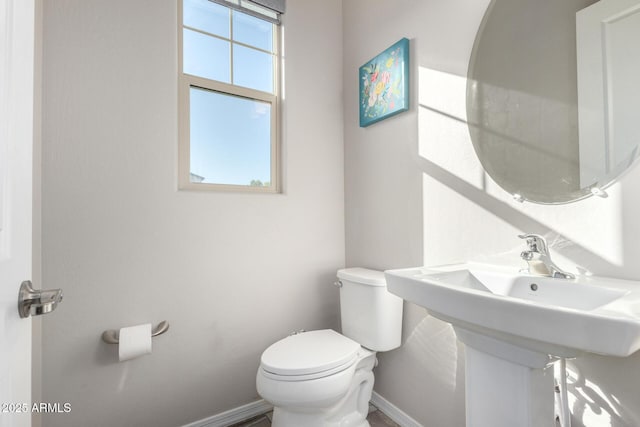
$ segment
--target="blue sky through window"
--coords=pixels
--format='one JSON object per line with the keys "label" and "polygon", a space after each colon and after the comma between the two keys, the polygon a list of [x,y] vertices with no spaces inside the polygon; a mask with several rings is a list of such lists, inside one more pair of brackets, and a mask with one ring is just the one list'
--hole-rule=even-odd
{"label": "blue sky through window", "polygon": [[184,48],[183,52],[184,60],[183,69],[186,73],[227,83],[231,83],[230,62],[230,43],[220,39],[208,36],[192,30],[184,29],[183,37],[184,43]]}
{"label": "blue sky through window", "polygon": [[273,41],[272,32],[273,24],[255,17],[235,11],[233,13],[233,18],[234,40],[246,44],[257,47],[257,48],[269,51],[273,51]]}
{"label": "blue sky through window", "polygon": [[[193,182],[197,182],[248,186],[258,181],[264,184],[271,182],[271,105],[272,104],[192,86],[190,90],[190,170]],[[201,31],[195,31],[187,28],[183,29],[183,69],[185,73],[269,93],[274,93],[274,55],[263,51],[273,52],[273,24],[211,2],[207,0],[184,0],[184,25]],[[238,45],[234,41],[254,47]]]}
{"label": "blue sky through window", "polygon": [[191,173],[203,178],[205,183],[240,185],[250,185],[252,180],[258,180],[264,183],[271,182],[271,151],[270,136],[271,108],[270,104],[197,88],[191,88],[190,93],[191,122],[190,126],[191,138]]}
{"label": "blue sky through window", "polygon": [[183,15],[183,21],[184,25],[226,38],[230,38],[230,33],[229,8],[206,0],[184,0]]}

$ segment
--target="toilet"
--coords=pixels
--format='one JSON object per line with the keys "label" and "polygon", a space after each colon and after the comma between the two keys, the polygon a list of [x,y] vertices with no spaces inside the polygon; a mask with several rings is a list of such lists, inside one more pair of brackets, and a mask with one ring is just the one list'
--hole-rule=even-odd
{"label": "toilet", "polygon": [[376,352],[393,350],[401,345],[401,336],[403,300],[387,291],[386,283],[383,272],[360,268],[350,268],[337,271],[337,284],[340,288],[340,301],[342,334],[329,329],[304,332],[289,336],[273,344],[263,352],[256,379],[257,391],[265,400],[274,406],[272,427],[370,427],[366,419],[374,382],[373,368],[377,365]]}

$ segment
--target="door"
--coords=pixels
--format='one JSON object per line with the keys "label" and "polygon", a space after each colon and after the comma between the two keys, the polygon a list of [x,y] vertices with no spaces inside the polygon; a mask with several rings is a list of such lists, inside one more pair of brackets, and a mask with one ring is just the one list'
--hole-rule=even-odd
{"label": "door", "polygon": [[19,317],[17,306],[18,291],[22,281],[31,279],[32,221],[32,156],[34,117],[34,74],[35,0],[0,0],[0,427],[29,427],[31,423],[31,318],[23,319]]}
{"label": "door", "polygon": [[578,95],[580,171],[580,188],[596,184],[606,176],[616,176],[630,165],[638,155],[638,144],[640,133],[638,129],[637,104],[640,94],[640,86],[637,82],[640,71],[640,48],[637,42],[640,38],[640,0],[602,0],[578,12],[576,17]]}

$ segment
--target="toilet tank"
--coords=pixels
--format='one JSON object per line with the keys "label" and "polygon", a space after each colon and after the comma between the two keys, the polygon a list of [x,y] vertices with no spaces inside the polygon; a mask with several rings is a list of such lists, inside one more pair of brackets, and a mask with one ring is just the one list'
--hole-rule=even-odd
{"label": "toilet tank", "polygon": [[340,291],[340,302],[342,334],[354,340],[366,348],[376,351],[387,351],[399,347],[401,343],[403,300],[388,292],[384,272],[360,268],[347,268],[338,271],[337,276],[341,284]]}

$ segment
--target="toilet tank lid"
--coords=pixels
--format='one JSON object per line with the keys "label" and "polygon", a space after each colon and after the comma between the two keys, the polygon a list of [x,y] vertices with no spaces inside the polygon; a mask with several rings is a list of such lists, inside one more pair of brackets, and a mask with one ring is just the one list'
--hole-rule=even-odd
{"label": "toilet tank lid", "polygon": [[386,286],[386,282],[384,274],[382,271],[372,270],[364,268],[347,268],[345,269],[338,270],[337,277],[341,279],[372,286]]}

